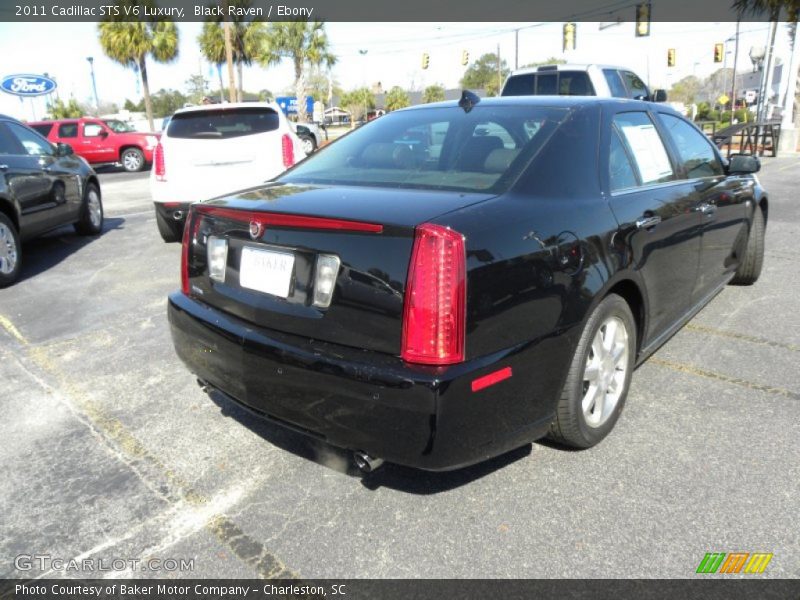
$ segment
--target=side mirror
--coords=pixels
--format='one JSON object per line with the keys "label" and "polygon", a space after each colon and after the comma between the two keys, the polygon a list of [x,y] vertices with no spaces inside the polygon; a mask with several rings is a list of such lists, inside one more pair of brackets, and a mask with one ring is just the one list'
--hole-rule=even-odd
{"label": "side mirror", "polygon": [[728,167],[728,174],[744,174],[755,173],[760,170],[760,161],[757,156],[740,154],[735,154],[730,156]]}
{"label": "side mirror", "polygon": [[667,102],[667,94],[666,90],[662,89],[656,89],[653,93],[653,102]]}
{"label": "side mirror", "polygon": [[108,131],[104,130],[100,130],[98,133],[98,137],[103,138],[107,138],[109,135]]}
{"label": "side mirror", "polygon": [[71,145],[64,143],[60,142],[56,144],[56,156],[63,157],[73,155],[74,151]]}

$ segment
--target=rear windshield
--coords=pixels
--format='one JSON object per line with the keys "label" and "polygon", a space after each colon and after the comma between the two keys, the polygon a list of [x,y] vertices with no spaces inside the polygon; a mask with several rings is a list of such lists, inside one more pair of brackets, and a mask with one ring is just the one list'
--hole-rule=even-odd
{"label": "rear windshield", "polygon": [[30,125],[29,126],[43,136],[46,137],[48,136],[53,126],[54,125],[51,123],[44,124]]}
{"label": "rear windshield", "polygon": [[281,178],[283,182],[375,186],[380,187],[433,189],[500,193],[509,186],[553,132],[569,113],[569,109],[525,106],[478,106],[468,113],[458,107],[436,107],[390,113],[361,127],[304,161]]}
{"label": "rear windshield", "polygon": [[261,107],[227,109],[219,108],[175,114],[169,122],[166,135],[172,138],[225,139],[263,133],[276,130],[279,126],[279,116],[273,109]]}
{"label": "rear windshield", "polygon": [[502,92],[502,96],[547,95],[575,95],[579,96],[596,95],[587,72],[581,71],[546,71],[510,76]]}

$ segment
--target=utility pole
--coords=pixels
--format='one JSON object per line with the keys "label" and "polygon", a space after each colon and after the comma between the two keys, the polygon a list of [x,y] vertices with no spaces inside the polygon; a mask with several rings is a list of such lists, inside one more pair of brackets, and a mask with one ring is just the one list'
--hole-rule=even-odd
{"label": "utility pole", "polygon": [[95,74],[93,66],[93,57],[89,56],[86,60],[87,60],[90,66],[92,85],[96,109],[99,111],[99,102],[96,84]]}
{"label": "utility pole", "polygon": [[761,104],[761,111],[759,115],[759,121],[766,120],[769,110],[769,101],[772,84],[772,80],[774,45],[777,27],[777,23],[774,19],[770,25],[770,41],[767,52],[766,61],[766,72],[764,76],[764,86],[762,90],[763,100]]}
{"label": "utility pole", "polygon": [[500,50],[500,46],[498,42],[497,47],[497,67],[498,85],[497,92],[499,97],[502,86],[501,67]]}
{"label": "utility pole", "polygon": [[736,109],[736,86],[737,66],[739,46],[739,34],[740,22],[738,19],[736,25],[733,71],[731,92],[732,112],[732,116]]}
{"label": "utility pole", "polygon": [[520,29],[516,29],[515,32],[515,70],[519,68],[518,64],[519,48],[519,33]]}
{"label": "utility pole", "polygon": [[779,152],[796,152],[798,141],[798,129],[795,127],[793,114],[798,81],[798,65],[800,62],[800,52],[797,47],[800,40],[797,28],[795,28],[794,35],[792,42],[792,52],[789,59],[788,68],[784,76],[787,80],[787,85],[784,97],[783,110],[779,143]]}

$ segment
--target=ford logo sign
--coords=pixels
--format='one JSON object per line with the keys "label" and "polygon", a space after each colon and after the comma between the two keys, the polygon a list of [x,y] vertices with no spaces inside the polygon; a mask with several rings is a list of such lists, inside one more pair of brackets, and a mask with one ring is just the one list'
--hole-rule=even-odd
{"label": "ford logo sign", "polygon": [[52,92],[56,89],[57,85],[55,81],[49,78],[43,76],[30,74],[17,74],[4,77],[0,83],[0,89],[5,92],[10,94],[24,97],[45,95]]}

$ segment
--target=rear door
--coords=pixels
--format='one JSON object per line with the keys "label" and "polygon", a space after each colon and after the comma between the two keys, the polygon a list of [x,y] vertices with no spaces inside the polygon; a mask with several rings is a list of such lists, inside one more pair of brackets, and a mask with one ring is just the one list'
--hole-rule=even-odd
{"label": "rear door", "polygon": [[658,117],[675,149],[684,176],[691,185],[695,199],[695,209],[702,217],[702,244],[698,277],[695,293],[697,301],[715,289],[738,264],[735,254],[737,243],[746,233],[746,200],[753,200],[753,180],[748,178],[726,177],[722,163],[716,150],[708,139],[691,124],[679,117],[668,113],[659,113]]}
{"label": "rear door", "polygon": [[649,320],[645,340],[649,341],[664,331],[690,307],[697,276],[701,238],[700,215],[694,211],[694,188],[689,182],[680,179],[672,159],[649,113],[641,110],[610,115],[605,137],[607,186],[611,207],[621,227],[614,246],[620,254],[623,265],[637,272],[643,281],[647,298]]}
{"label": "rear door", "polygon": [[206,199],[262,183],[276,176],[285,170],[283,155],[282,137],[289,134],[293,145],[295,138],[283,124],[281,116],[271,107],[239,107],[235,108],[211,107],[207,110],[189,111],[174,115],[162,140],[167,180],[173,189],[173,196],[189,202]]}

